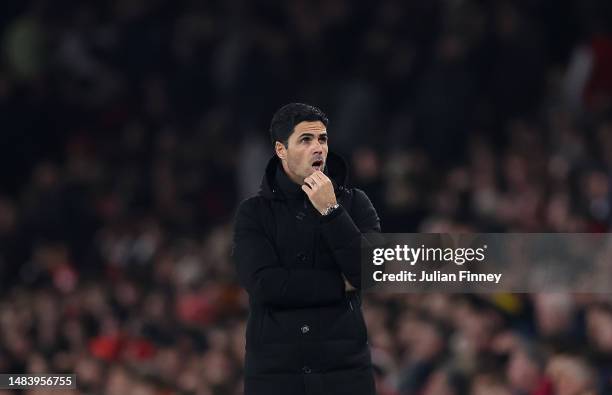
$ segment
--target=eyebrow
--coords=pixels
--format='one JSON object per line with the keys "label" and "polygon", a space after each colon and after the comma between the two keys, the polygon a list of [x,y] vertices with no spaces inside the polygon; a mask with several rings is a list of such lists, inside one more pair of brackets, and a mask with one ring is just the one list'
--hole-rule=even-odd
{"label": "eyebrow", "polygon": [[[314,134],[312,133],[302,133],[298,138],[298,139],[304,137],[314,137]],[[327,137],[327,133],[326,132],[322,132],[324,133],[319,134],[319,137]]]}

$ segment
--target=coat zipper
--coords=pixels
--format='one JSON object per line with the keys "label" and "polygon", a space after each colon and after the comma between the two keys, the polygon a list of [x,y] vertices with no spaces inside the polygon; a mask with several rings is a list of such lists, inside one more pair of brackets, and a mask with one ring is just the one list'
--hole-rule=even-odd
{"label": "coat zipper", "polygon": [[[318,224],[316,224],[314,229],[313,252],[312,267],[314,268],[316,265],[317,261],[318,243],[319,229]],[[303,202],[305,210],[308,210],[308,206],[305,198]]]}

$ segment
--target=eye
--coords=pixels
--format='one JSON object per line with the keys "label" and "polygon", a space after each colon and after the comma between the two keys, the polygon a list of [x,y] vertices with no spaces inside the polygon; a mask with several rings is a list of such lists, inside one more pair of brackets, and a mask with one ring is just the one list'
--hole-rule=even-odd
{"label": "eye", "polygon": [[310,141],[311,138],[309,137],[304,137],[299,141],[301,142],[305,142]]}
{"label": "eye", "polygon": [[324,143],[326,143],[328,140],[327,136],[321,136],[319,140]]}

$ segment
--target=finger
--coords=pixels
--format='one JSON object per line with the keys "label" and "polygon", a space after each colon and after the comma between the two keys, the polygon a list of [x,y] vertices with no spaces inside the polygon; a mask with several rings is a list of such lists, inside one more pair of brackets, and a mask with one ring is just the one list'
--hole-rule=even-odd
{"label": "finger", "polygon": [[305,181],[308,181],[308,185],[312,188],[314,188],[319,183],[312,175],[305,179]]}
{"label": "finger", "polygon": [[321,172],[319,171],[315,171],[311,176],[311,177],[319,182],[322,182],[324,180],[321,176]]}
{"label": "finger", "polygon": [[312,174],[314,175],[311,175],[319,181],[319,183],[321,183],[326,182],[330,180],[323,172],[319,171],[316,172]]}
{"label": "finger", "polygon": [[304,181],[307,185],[312,188],[313,187],[316,185],[315,179],[311,177],[313,176],[311,175],[304,179]]}
{"label": "finger", "polygon": [[306,185],[302,185],[301,188],[309,197],[312,192],[312,189]]}

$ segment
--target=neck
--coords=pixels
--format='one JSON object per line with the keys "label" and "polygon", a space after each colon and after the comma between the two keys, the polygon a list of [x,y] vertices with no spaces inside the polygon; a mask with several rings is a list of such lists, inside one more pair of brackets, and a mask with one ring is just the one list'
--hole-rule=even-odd
{"label": "neck", "polygon": [[300,186],[304,184],[304,180],[290,171],[287,166],[285,161],[281,161],[283,170],[289,179],[296,184]]}

